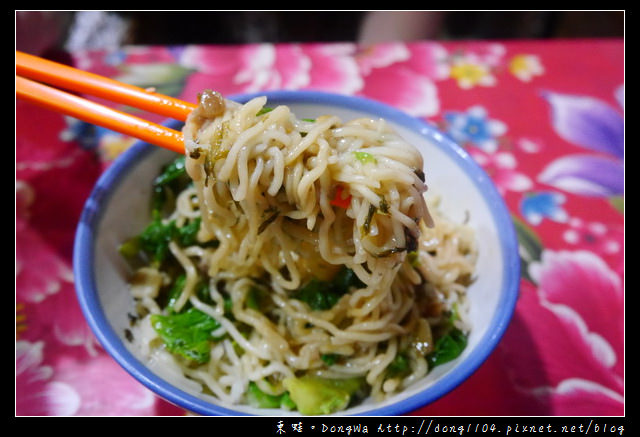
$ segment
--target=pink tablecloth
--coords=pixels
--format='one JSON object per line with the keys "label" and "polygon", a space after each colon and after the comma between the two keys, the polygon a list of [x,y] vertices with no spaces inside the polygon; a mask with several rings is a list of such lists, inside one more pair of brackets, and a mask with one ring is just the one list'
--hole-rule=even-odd
{"label": "pink tablecloth", "polygon": [[[580,40],[576,41],[393,43],[364,47],[351,44],[332,44],[156,47],[129,47],[116,52],[71,53],[74,66],[193,101],[198,90],[212,87],[226,95],[270,89],[313,89],[374,98],[439,125],[470,152],[491,176],[503,195],[519,231],[523,264],[521,293],[513,320],[496,351],[470,379],[446,396],[414,413],[422,415],[597,415],[624,415],[624,135],[624,42],[620,40]],[[83,204],[102,169],[134,140],[81,123],[18,101],[16,109],[16,415],[162,415],[186,413],[156,397],[126,373],[100,348],[87,326],[76,301],[71,264],[73,233]]]}

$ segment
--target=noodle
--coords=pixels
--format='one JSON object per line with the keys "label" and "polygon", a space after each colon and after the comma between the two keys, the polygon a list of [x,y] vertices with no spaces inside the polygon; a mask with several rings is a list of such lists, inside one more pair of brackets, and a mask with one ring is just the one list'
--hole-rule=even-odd
{"label": "noodle", "polygon": [[[171,225],[175,231],[163,258],[148,260],[132,280],[132,293],[138,303],[139,313],[134,329],[134,343],[150,357],[170,361],[181,370],[190,387],[195,380],[202,393],[226,404],[258,404],[256,392],[282,401],[280,407],[297,408],[303,414],[331,413],[368,397],[378,400],[400,391],[424,376],[448,354],[437,340],[450,336],[462,351],[470,328],[466,316],[466,291],[474,273],[476,253],[473,231],[442,216],[437,200],[426,206],[422,155],[403,141],[384,120],[358,119],[344,123],[335,116],[321,116],[313,120],[298,120],[286,105],[268,109],[266,97],[255,98],[243,105],[222,98],[216,93],[205,91],[183,129],[186,148],[184,166],[190,183],[179,189],[169,211],[156,220],[157,230]],[[206,318],[197,323],[211,323],[203,348],[198,342],[198,359],[193,360],[194,351],[180,352],[167,338],[173,333],[162,326],[177,314],[184,314],[188,308]],[[319,380],[339,394],[349,391],[346,399],[330,406],[310,407],[296,396],[300,383]],[[186,229],[194,228],[192,241],[180,241]],[[346,389],[355,380],[357,390]],[[168,184],[155,191],[164,193]],[[143,242],[156,241],[147,235]]]}

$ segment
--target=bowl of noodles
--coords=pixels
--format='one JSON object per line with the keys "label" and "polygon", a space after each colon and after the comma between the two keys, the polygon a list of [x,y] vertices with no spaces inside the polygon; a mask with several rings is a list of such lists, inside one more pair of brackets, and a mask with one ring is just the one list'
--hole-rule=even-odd
{"label": "bowl of noodles", "polygon": [[185,133],[185,155],[139,142],[125,152],[102,174],[85,206],[76,235],[74,266],[78,297],[88,323],[107,352],[129,373],[159,396],[198,415],[397,415],[411,412],[447,394],[471,375],[492,352],[509,324],[518,294],[519,264],[517,241],[510,216],[492,181],[461,147],[428,123],[369,99],[314,92],[278,91],[227,98],[206,89],[198,97],[199,105],[185,123],[167,123]]}

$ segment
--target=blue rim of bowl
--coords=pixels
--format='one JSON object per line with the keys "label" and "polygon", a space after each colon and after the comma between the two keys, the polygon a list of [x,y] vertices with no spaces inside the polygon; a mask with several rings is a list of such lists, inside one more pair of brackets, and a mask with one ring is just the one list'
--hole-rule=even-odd
{"label": "blue rim of bowl", "polygon": [[[445,374],[431,386],[394,404],[371,409],[355,415],[378,416],[394,416],[408,413],[431,403],[448,393],[468,378],[491,354],[502,337],[513,315],[519,292],[520,266],[517,238],[511,215],[491,179],[466,151],[445,134],[425,121],[382,103],[362,97],[347,96],[315,91],[266,91],[255,93],[230,96],[229,99],[243,103],[257,96],[266,96],[269,101],[275,101],[279,104],[306,103],[326,104],[371,113],[418,133],[436,144],[466,172],[480,189],[498,229],[504,267],[502,280],[503,284],[497,312],[491,321],[486,333],[472,352],[451,372]],[[250,414],[211,403],[178,389],[152,372],[129,351],[109,323],[100,303],[93,269],[96,231],[101,219],[100,212],[123,176],[156,147],[139,141],[117,158],[98,180],[84,207],[76,232],[74,244],[73,267],[78,300],[89,325],[106,352],[130,374],[145,386],[171,403],[201,415],[246,415]],[[164,123],[170,127],[179,128],[183,123],[172,120]]]}

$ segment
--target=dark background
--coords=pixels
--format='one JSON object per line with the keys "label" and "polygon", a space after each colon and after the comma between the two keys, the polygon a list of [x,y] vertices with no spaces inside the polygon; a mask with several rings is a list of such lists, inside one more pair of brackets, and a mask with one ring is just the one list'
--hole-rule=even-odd
{"label": "dark background", "polygon": [[235,44],[261,42],[325,42],[354,41],[366,43],[394,40],[518,39],[580,38],[624,37],[625,11],[350,11],[194,11],[174,12],[152,11],[16,11],[16,49],[40,55],[56,50],[109,49],[123,45]]}
{"label": "dark background", "polygon": [[[179,13],[180,21],[188,24],[175,33],[176,13],[122,13],[124,17],[132,20],[132,38],[135,43],[147,44],[157,41],[162,44],[174,42],[185,43],[194,42],[235,43],[259,41],[276,42],[303,41],[350,41],[358,39],[360,29],[369,12],[315,12],[251,12]],[[528,38],[595,37],[622,37],[624,29],[624,12],[602,12],[574,11],[534,12],[460,12],[449,12],[425,12],[434,15],[439,15],[439,21],[431,28],[425,28],[422,35],[416,33],[417,38],[427,37],[437,39],[483,39]],[[158,29],[168,29],[169,31],[158,34]],[[409,14],[421,14],[419,10]]]}

